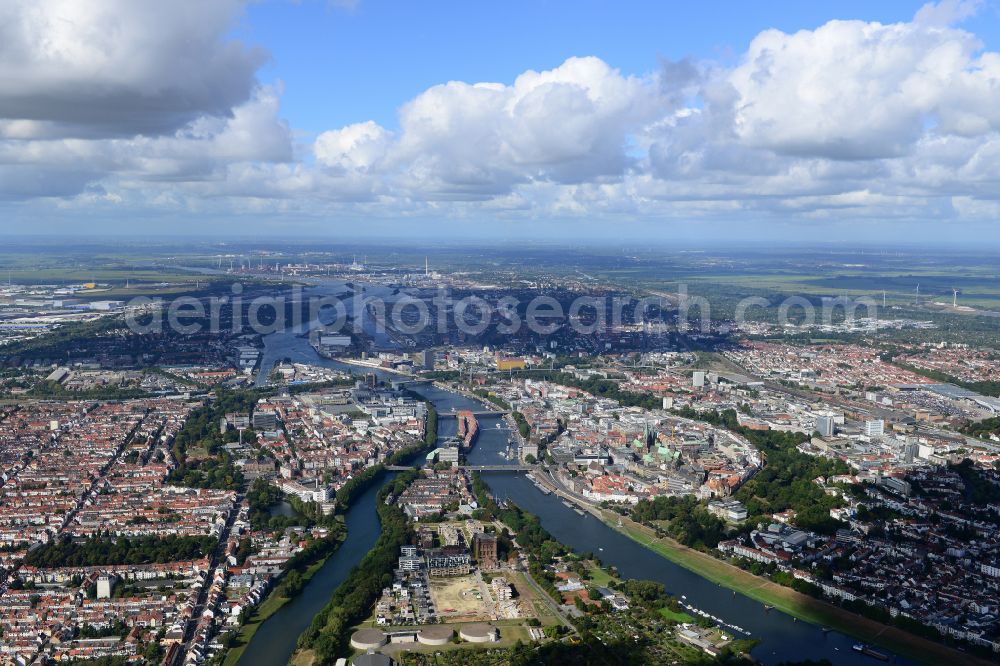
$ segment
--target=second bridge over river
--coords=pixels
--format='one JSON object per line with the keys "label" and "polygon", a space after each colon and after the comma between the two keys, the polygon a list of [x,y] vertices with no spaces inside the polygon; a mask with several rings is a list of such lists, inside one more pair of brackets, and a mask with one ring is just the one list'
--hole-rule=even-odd
{"label": "second bridge over river", "polygon": [[[461,465],[457,468],[469,471],[496,471],[525,472],[533,470],[537,467],[533,465],[522,465],[510,464],[506,465],[500,464],[495,465]],[[404,466],[394,465],[385,467],[390,471],[407,471],[415,468],[418,466]]]}
{"label": "second bridge over river", "polygon": [[[508,411],[472,411],[471,414],[476,417],[502,417],[511,413]],[[443,412],[438,414],[438,418],[457,418],[458,414],[457,412]]]}

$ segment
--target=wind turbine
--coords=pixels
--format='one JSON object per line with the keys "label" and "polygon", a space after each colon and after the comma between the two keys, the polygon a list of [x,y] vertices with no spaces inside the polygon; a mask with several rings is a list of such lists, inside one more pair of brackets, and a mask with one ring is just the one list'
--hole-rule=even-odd
{"label": "wind turbine", "polygon": [[953,307],[957,307],[957,296],[959,292],[958,288],[953,288]]}

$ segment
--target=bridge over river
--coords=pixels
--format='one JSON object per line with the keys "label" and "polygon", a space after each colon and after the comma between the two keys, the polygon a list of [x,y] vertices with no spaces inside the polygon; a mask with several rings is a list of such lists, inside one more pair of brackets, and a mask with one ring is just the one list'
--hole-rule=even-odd
{"label": "bridge over river", "polygon": [[[511,413],[508,411],[471,411],[472,415],[478,418],[481,417],[502,417]],[[457,412],[445,412],[443,413],[438,413],[438,418],[457,418]]]}
{"label": "bridge over river", "polygon": [[[497,471],[526,472],[534,470],[537,466],[527,464],[521,465],[516,464],[506,465],[499,464],[497,465],[459,465],[459,469],[470,471]],[[389,471],[407,471],[419,466],[403,466],[395,465],[385,467]]]}

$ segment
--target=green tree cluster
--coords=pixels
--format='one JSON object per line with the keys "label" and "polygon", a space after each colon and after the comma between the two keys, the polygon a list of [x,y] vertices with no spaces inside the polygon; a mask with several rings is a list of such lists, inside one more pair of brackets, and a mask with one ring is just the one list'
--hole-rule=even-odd
{"label": "green tree cluster", "polygon": [[985,438],[992,434],[1000,434],[1000,416],[979,421],[967,424],[961,428],[961,433],[976,437]]}
{"label": "green tree cluster", "polygon": [[[260,395],[257,391],[216,389],[215,400],[195,410],[189,417],[174,439],[172,450],[177,466],[168,476],[168,483],[190,487],[236,490],[243,485],[242,473],[234,464],[230,457],[222,448],[223,444],[237,440],[240,434],[232,429],[223,434],[220,429],[220,423],[225,414],[233,412],[249,414]],[[192,447],[203,447],[210,456],[196,460],[188,458],[188,450]],[[251,429],[243,432],[244,441],[253,441],[256,437]]]}
{"label": "green tree cluster", "polygon": [[47,543],[25,555],[24,563],[30,566],[45,568],[80,566],[164,563],[185,560],[199,559],[208,555],[216,548],[218,540],[211,536],[180,536],[172,535],[161,537],[152,535],[148,536],[114,538],[100,536],[77,542],[67,537],[57,542]]}
{"label": "green tree cluster", "polygon": [[675,540],[689,547],[703,549],[714,548],[725,536],[725,523],[719,518],[709,513],[706,508],[691,495],[679,497],[658,496],[650,500],[642,500],[636,504],[632,511],[633,520],[658,527]]}

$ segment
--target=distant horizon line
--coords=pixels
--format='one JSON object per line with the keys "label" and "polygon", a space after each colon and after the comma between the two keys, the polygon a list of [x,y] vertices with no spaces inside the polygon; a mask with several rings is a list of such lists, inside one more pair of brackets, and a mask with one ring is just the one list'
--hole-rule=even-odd
{"label": "distant horizon line", "polygon": [[384,235],[374,236],[295,235],[291,237],[266,234],[165,234],[100,233],[75,234],[38,232],[29,234],[0,231],[0,239],[9,244],[8,250],[44,242],[51,247],[53,239],[58,238],[64,244],[101,245],[111,242],[130,246],[152,243],[159,245],[241,245],[263,243],[296,247],[320,242],[323,246],[356,246],[405,247],[430,251],[448,248],[531,247],[598,248],[640,252],[656,250],[690,251],[782,248],[821,249],[845,251],[890,253],[894,250],[974,250],[987,252],[1000,250],[1000,241],[992,242],[988,239],[900,240],[893,241],[832,239],[745,239],[729,237],[725,239],[654,238],[646,237],[612,239],[586,236],[569,239],[547,238],[515,238],[493,237],[475,238],[398,236],[388,239]]}

